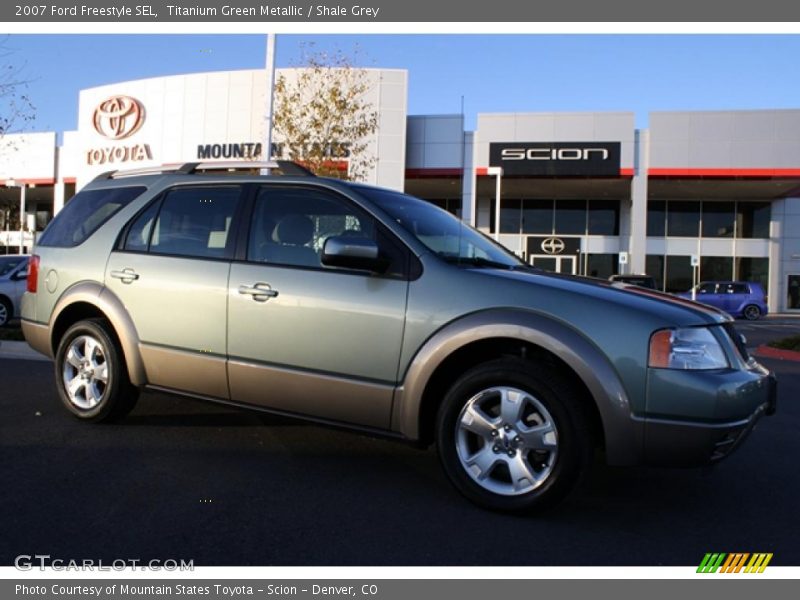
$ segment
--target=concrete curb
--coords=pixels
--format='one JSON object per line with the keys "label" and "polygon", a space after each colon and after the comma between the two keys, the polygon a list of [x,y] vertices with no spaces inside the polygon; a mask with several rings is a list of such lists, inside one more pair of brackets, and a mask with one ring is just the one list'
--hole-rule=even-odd
{"label": "concrete curb", "polygon": [[4,340],[0,342],[0,359],[34,360],[41,361],[51,361],[49,358],[32,349],[26,342],[16,341],[8,341]]}
{"label": "concrete curb", "polygon": [[772,358],[797,362],[800,362],[800,352],[789,350],[775,348],[765,345],[761,345],[754,350],[754,355],[758,357],[768,358]]}

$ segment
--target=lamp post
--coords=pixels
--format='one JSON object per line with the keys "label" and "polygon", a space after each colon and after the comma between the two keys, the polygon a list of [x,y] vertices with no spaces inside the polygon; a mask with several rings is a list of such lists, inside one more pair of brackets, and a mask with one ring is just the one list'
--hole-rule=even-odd
{"label": "lamp post", "polygon": [[[267,37],[265,65],[267,81],[265,103],[265,139],[263,148],[262,160],[268,161],[272,161],[272,134],[273,112],[273,104],[275,77],[275,34],[269,33]],[[269,169],[262,169],[260,174],[269,174]]]}
{"label": "lamp post", "polygon": [[19,182],[14,179],[10,179],[6,181],[6,187],[12,188],[20,188],[20,195],[19,238],[19,253],[24,253],[24,228],[25,220],[26,198],[26,184],[23,182]]}

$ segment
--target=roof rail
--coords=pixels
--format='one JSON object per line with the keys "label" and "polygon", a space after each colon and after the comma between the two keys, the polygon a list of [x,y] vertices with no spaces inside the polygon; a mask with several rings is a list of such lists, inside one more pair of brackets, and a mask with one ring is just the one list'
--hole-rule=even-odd
{"label": "roof rail", "polygon": [[220,161],[194,162],[167,164],[136,169],[111,171],[105,172],[97,176],[94,181],[147,175],[170,174],[188,175],[201,171],[234,171],[242,169],[255,169],[279,172],[269,174],[279,174],[287,176],[299,176],[303,177],[314,176],[313,172],[301,165],[292,161],[281,160],[273,161]]}

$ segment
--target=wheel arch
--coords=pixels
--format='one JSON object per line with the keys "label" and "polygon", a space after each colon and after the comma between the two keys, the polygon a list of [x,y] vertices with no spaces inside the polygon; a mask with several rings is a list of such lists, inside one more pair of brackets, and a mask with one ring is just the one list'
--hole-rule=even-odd
{"label": "wheel arch", "polygon": [[123,304],[116,295],[100,284],[93,282],[81,282],[70,287],[59,299],[54,308],[50,322],[50,345],[51,355],[55,356],[60,339],[71,325],[81,320],[89,318],[104,318],[112,325],[111,334],[115,336],[122,350],[130,381],[133,385],[140,386],[146,384],[146,374],[139,350],[139,337],[134,325]]}
{"label": "wheel arch", "polygon": [[448,324],[429,339],[412,359],[396,395],[392,416],[392,428],[412,440],[425,444],[432,442],[432,423],[445,389],[463,372],[475,365],[505,355],[516,355],[548,364],[565,372],[586,396],[589,414],[605,448],[608,462],[612,464],[634,464],[640,461],[643,440],[641,424],[632,419],[628,395],[615,369],[603,352],[589,339],[567,324],[536,312],[517,309],[500,309],[473,313]]}

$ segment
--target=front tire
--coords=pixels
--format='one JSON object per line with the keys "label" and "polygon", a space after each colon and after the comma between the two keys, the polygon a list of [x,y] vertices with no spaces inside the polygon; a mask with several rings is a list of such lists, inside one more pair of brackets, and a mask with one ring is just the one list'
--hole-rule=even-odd
{"label": "front tire", "polygon": [[130,383],[122,352],[107,321],[100,319],[89,319],[73,324],[62,337],[55,358],[55,378],[60,399],[66,408],[75,416],[82,420],[94,422],[111,421],[122,418],[132,410],[138,398],[138,390]]}
{"label": "front tire", "polygon": [[13,315],[13,309],[11,303],[5,298],[0,298],[0,327],[6,326],[11,319]]}
{"label": "front tire", "polygon": [[460,492],[475,503],[489,509],[510,512],[534,512],[554,505],[568,495],[588,470],[592,456],[593,444],[588,419],[578,393],[565,377],[552,367],[516,358],[503,358],[480,365],[465,373],[448,391],[439,409],[436,426],[438,453],[446,474]]}

